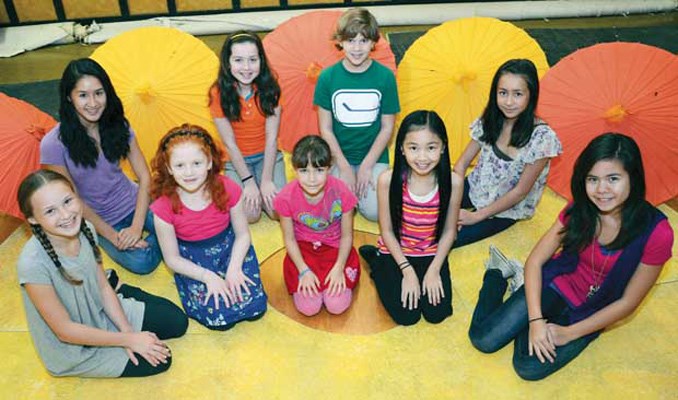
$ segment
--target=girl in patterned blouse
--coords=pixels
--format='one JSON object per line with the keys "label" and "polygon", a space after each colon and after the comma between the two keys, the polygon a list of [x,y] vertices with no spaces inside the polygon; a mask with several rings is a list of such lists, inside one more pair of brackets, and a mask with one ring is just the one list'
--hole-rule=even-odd
{"label": "girl in patterned blouse", "polygon": [[562,153],[562,147],[554,131],[535,115],[539,92],[539,85],[536,67],[529,59],[513,59],[500,66],[493,79],[488,102],[484,112],[471,126],[471,140],[453,168],[456,173],[463,177],[472,160],[479,154],[477,164],[465,181],[463,198],[458,223],[459,231],[454,247],[459,247],[478,241],[507,229],[519,220],[531,218],[544,190],[549,169],[550,159]]}

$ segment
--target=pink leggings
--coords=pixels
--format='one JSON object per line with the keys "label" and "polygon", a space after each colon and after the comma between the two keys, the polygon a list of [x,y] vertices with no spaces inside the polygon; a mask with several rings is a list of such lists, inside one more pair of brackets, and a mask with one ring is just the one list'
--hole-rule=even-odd
{"label": "pink leggings", "polygon": [[293,293],[293,299],[296,309],[301,313],[307,316],[312,316],[318,313],[324,303],[328,312],[332,314],[341,314],[350,306],[352,299],[352,290],[348,288],[338,295],[330,296],[326,290],[315,295],[309,296],[305,296],[299,292]]}

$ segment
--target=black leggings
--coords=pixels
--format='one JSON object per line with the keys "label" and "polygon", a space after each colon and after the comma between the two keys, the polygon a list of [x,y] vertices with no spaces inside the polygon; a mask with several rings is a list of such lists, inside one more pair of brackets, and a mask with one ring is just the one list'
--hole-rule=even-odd
{"label": "black leggings", "polygon": [[[145,303],[145,308],[142,326],[141,330],[153,332],[162,340],[180,337],[185,334],[188,326],[188,319],[184,312],[172,302],[167,299],[147,293],[139,288],[123,284],[117,292],[125,298],[131,298],[141,302]],[[129,360],[121,376],[122,377],[140,377],[153,375],[161,373],[169,369],[172,359],[168,358],[166,364],[160,364],[154,367],[142,357],[137,354],[138,365],[135,365]]]}
{"label": "black leggings", "polygon": [[[435,306],[430,304],[427,295],[422,295],[419,300],[418,307],[412,310],[403,307],[401,300],[402,282],[403,275],[393,257],[388,254],[378,254],[370,259],[371,276],[374,281],[378,294],[385,308],[396,324],[403,325],[412,325],[418,322],[422,315],[427,322],[434,323],[439,323],[448,317],[452,315],[452,293],[449,269],[447,259],[443,264],[440,271],[444,296],[439,304]],[[434,256],[425,257],[407,257],[421,283],[428,268]]]}

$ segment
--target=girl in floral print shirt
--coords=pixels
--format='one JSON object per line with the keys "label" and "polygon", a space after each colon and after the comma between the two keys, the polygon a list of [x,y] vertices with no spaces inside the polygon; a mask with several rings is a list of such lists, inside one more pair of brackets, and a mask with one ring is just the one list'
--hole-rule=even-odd
{"label": "girl in floral print shirt", "polygon": [[531,218],[544,189],[551,159],[562,152],[562,147],[554,131],[535,115],[539,91],[539,85],[536,67],[531,61],[524,59],[513,59],[500,66],[493,79],[488,103],[482,116],[471,124],[471,141],[454,167],[454,171],[463,176],[471,162],[479,153],[477,165],[465,180],[464,193],[458,223],[459,232],[453,247],[459,247],[478,241],[507,229],[519,220]]}

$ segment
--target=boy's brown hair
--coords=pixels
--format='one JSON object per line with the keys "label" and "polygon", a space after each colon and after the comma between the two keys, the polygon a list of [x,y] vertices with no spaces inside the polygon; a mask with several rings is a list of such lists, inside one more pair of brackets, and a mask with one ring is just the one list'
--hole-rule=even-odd
{"label": "boy's brown hair", "polygon": [[352,39],[359,34],[375,43],[379,40],[379,28],[376,19],[367,9],[361,8],[352,8],[343,13],[337,23],[337,28],[332,38],[337,42],[335,45],[341,51],[341,42]]}

